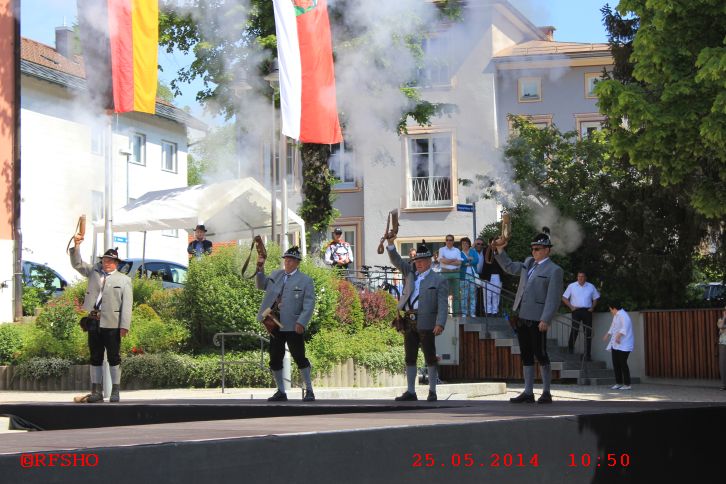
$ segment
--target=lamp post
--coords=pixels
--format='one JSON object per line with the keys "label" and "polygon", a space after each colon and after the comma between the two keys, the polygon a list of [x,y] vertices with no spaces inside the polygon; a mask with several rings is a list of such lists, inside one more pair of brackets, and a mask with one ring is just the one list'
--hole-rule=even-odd
{"label": "lamp post", "polygon": [[[126,204],[128,204],[130,200],[130,158],[133,154],[130,149],[121,148],[119,150],[119,154],[126,157]],[[126,235],[126,256],[127,258],[131,257],[130,252],[130,244],[129,233],[127,230]]]}
{"label": "lamp post", "polygon": [[[287,209],[288,201],[287,178],[287,156],[285,138],[282,132],[282,126],[280,126],[279,151],[278,149],[280,168],[282,172],[280,176],[281,204],[281,248],[284,253],[288,248],[288,216]],[[273,90],[272,103],[272,119],[273,133],[271,142],[272,176],[273,196],[272,215],[273,235],[276,221],[275,213],[276,203],[276,198],[274,194],[274,188],[276,165],[274,162],[275,126],[274,91],[279,85],[279,69],[275,60],[272,71],[265,78],[270,84]]]}
{"label": "lamp post", "polygon": [[273,91],[271,98],[271,116],[272,124],[270,150],[270,181],[271,203],[271,238],[274,243],[276,240],[276,205],[277,201],[276,196],[275,180],[276,176],[275,149],[276,140],[275,105],[275,90],[279,82],[279,70],[275,59],[272,64],[272,69],[264,78],[270,85]]}

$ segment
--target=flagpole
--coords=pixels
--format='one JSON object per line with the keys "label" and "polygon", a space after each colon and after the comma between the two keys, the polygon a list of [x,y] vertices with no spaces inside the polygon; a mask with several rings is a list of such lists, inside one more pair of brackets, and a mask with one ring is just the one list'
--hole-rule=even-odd
{"label": "flagpole", "polygon": [[279,149],[281,168],[281,201],[281,248],[284,253],[288,248],[288,203],[287,180],[288,171],[287,168],[287,149],[286,136],[282,134],[282,129],[280,135],[280,145]]}
{"label": "flagpole", "polygon": [[105,169],[104,178],[105,182],[104,199],[104,216],[105,220],[104,231],[104,252],[112,247],[113,235],[112,227],[113,213],[112,209],[113,191],[112,192],[113,184],[112,141],[113,128],[112,130],[112,116],[109,112],[106,117],[106,126],[104,154],[105,158]]}

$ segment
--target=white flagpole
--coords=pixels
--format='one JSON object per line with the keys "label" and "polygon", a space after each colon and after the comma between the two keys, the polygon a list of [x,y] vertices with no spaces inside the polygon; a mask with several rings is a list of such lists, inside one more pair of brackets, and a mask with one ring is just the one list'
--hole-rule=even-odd
{"label": "white flagpole", "polygon": [[113,198],[112,186],[113,176],[112,143],[112,137],[113,133],[112,124],[112,115],[108,114],[106,118],[107,124],[105,132],[105,144],[104,149],[105,163],[104,178],[105,182],[104,199],[104,216],[105,220],[104,231],[104,252],[112,247],[113,239],[113,232],[112,228],[113,212],[112,208]]}

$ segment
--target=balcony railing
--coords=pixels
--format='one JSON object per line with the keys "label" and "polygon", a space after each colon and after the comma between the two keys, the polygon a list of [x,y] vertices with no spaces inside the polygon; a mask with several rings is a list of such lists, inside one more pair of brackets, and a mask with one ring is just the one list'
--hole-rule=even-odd
{"label": "balcony railing", "polygon": [[451,206],[452,202],[451,178],[447,176],[436,176],[432,177],[409,177],[408,190],[408,206],[412,208],[433,207]]}

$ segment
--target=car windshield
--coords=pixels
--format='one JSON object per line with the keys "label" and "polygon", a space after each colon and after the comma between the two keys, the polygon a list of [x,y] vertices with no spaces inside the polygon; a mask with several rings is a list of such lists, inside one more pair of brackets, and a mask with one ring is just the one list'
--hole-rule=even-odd
{"label": "car windshield", "polygon": [[133,264],[129,261],[121,261],[116,269],[120,272],[128,275],[130,270],[131,270]]}

